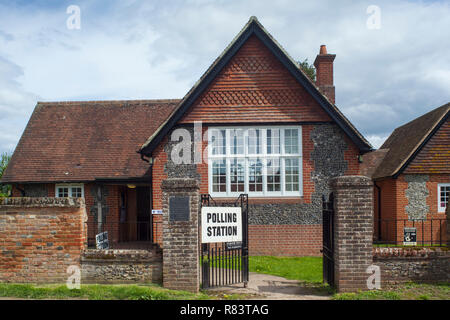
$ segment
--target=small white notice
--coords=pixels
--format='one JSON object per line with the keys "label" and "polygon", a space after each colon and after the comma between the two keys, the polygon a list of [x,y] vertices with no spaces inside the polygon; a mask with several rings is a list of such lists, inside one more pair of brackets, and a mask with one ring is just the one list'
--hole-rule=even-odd
{"label": "small white notice", "polygon": [[106,231],[96,235],[96,248],[99,249],[109,249],[109,247],[108,232]]}
{"label": "small white notice", "polygon": [[240,207],[202,207],[201,215],[202,231],[202,243],[232,242],[242,241],[242,212]]}

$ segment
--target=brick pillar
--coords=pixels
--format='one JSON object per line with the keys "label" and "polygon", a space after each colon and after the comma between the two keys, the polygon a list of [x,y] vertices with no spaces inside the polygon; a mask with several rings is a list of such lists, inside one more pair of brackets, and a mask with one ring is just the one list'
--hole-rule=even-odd
{"label": "brick pillar", "polygon": [[335,200],[334,204],[335,216],[334,224],[335,250],[334,254],[335,266],[335,284],[338,292],[350,292],[360,290],[367,290],[367,278],[371,275],[366,273],[367,267],[372,264],[373,230],[373,184],[370,178],[362,176],[344,176],[335,178],[330,181]]}
{"label": "brick pillar", "polygon": [[192,179],[166,179],[162,183],[163,225],[163,285],[165,288],[195,292],[199,292],[199,248],[198,225],[198,217],[200,197],[199,196],[199,189],[197,181]]}

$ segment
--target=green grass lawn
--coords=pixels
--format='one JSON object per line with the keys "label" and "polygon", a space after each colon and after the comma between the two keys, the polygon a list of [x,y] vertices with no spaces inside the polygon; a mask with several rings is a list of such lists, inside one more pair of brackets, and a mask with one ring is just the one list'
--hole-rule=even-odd
{"label": "green grass lawn", "polygon": [[[322,257],[285,257],[263,256],[249,256],[249,271],[254,272],[279,276],[289,279],[303,281],[311,283],[318,283],[322,282]],[[211,264],[217,268],[230,269],[237,269],[242,267],[241,264],[232,263],[232,259],[225,257],[211,259]]]}
{"label": "green grass lawn", "polygon": [[196,294],[184,291],[169,290],[153,284],[145,285],[81,285],[81,289],[69,289],[64,285],[42,285],[20,284],[0,284],[0,297],[12,297],[30,299],[78,299],[101,300],[195,300],[201,300],[215,298],[204,293],[200,293]]}
{"label": "green grass lawn", "polygon": [[381,290],[376,290],[352,293],[337,294],[333,289],[326,285],[322,284],[322,257],[282,257],[260,256],[250,257],[250,271],[280,276],[289,279],[301,281],[301,286],[307,286],[314,289],[319,293],[328,292],[335,300],[437,300],[450,300],[450,283],[430,284],[407,283],[390,288],[384,288]]}
{"label": "green grass lawn", "polygon": [[279,276],[286,278],[286,279],[297,280],[310,283],[322,283],[322,257],[284,257],[262,256],[251,256],[249,259],[249,271],[254,272]]}
{"label": "green grass lawn", "polygon": [[[254,272],[279,276],[293,280],[298,280],[301,286],[311,288],[319,294],[328,294],[337,300],[431,300],[435,299],[450,300],[450,283],[432,284],[425,284],[409,283],[390,288],[379,290],[351,293],[337,294],[332,288],[322,283],[322,257],[284,257],[262,256],[250,256],[249,261],[249,271]],[[12,297],[30,299],[78,299],[101,300],[192,300],[219,299],[231,299],[235,300],[248,298],[248,295],[229,295],[222,293],[205,291],[195,294],[190,292],[165,289],[156,284],[134,285],[81,285],[80,289],[69,290],[64,284],[54,285],[6,284],[0,284],[0,297]]]}
{"label": "green grass lawn", "polygon": [[349,293],[335,294],[332,299],[339,300],[450,300],[450,283],[427,284],[411,283],[402,284],[392,288],[354,293]]}

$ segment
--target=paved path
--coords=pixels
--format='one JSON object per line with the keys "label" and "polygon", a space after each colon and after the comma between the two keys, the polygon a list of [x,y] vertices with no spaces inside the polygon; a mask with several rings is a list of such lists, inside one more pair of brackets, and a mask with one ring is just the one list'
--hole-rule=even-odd
{"label": "paved path", "polygon": [[250,280],[248,283],[247,288],[244,288],[242,283],[218,288],[210,289],[213,291],[218,291],[227,294],[248,294],[255,295],[254,298],[257,299],[284,300],[327,300],[331,297],[325,293],[321,293],[315,288],[304,287],[300,285],[299,281],[295,280],[289,280],[282,277],[264,274],[250,272]]}

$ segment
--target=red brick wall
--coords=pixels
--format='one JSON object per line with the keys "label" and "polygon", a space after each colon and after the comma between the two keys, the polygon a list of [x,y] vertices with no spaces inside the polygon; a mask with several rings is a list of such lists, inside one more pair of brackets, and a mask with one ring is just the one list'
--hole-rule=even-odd
{"label": "red brick wall", "polygon": [[[406,211],[406,207],[409,201],[405,193],[409,183],[405,179],[405,175],[401,174],[397,179],[389,178],[376,182],[381,188],[381,220],[387,219],[400,220],[396,222],[382,223],[382,238],[391,241],[403,242],[403,227],[413,227],[412,222],[408,221],[408,215]],[[438,174],[429,174],[429,180],[426,184],[429,194],[425,201],[429,207],[429,212],[427,215],[427,220],[423,225],[423,239],[426,243],[432,241],[437,242],[441,238],[442,242],[446,242],[446,225],[444,220],[446,217],[444,212],[438,213],[438,183],[450,183],[450,178],[448,175]],[[417,229],[417,241],[422,241],[422,224],[413,224]],[[378,212],[378,201],[375,193],[374,199],[376,220]],[[378,229],[378,222],[375,220],[375,228]],[[443,219],[437,220],[429,221],[432,219]]]}
{"label": "red brick wall", "polygon": [[[381,181],[377,181],[376,184],[380,187],[381,191],[381,220],[395,220],[397,216],[397,199],[396,184],[397,180],[390,178]],[[390,241],[395,241],[396,237],[396,222],[392,221],[393,222],[382,222],[381,227],[381,236],[383,240]],[[377,190],[374,199],[374,214],[378,217],[378,203]],[[377,231],[376,236],[378,236],[378,221],[374,225]]]}
{"label": "red brick wall", "polygon": [[68,198],[45,198],[45,202],[40,198],[9,198],[7,204],[0,204],[0,243],[2,243],[2,250],[0,254],[0,282],[30,282],[35,283],[64,282],[68,279],[67,268],[71,265],[80,266],[80,257],[86,243],[86,228],[85,224],[86,212],[82,199],[74,199],[71,204]]}
{"label": "red brick wall", "polygon": [[249,225],[249,255],[265,255],[278,256],[282,255],[289,256],[321,256],[322,242],[322,225]]}
{"label": "red brick wall", "polygon": [[[426,182],[426,186],[429,193],[428,197],[426,198],[426,202],[429,207],[429,211],[427,215],[427,221],[423,225],[423,230],[422,228],[422,224],[414,225],[417,229],[417,242],[422,241],[429,242],[432,240],[437,242],[441,238],[442,242],[446,242],[446,227],[444,219],[446,219],[445,212],[439,213],[437,205],[438,203],[438,183],[450,183],[450,176],[439,174],[440,175],[431,174],[427,175],[430,179]],[[408,219],[408,215],[405,208],[409,202],[405,194],[408,184],[405,180],[405,175],[401,174],[398,178],[397,187],[397,192],[398,196],[397,201],[397,219]],[[398,224],[397,227],[398,233],[397,238],[399,241],[403,241],[403,230],[404,224]],[[413,227],[412,223],[407,223],[406,227]],[[433,218],[433,222],[429,221]]]}

